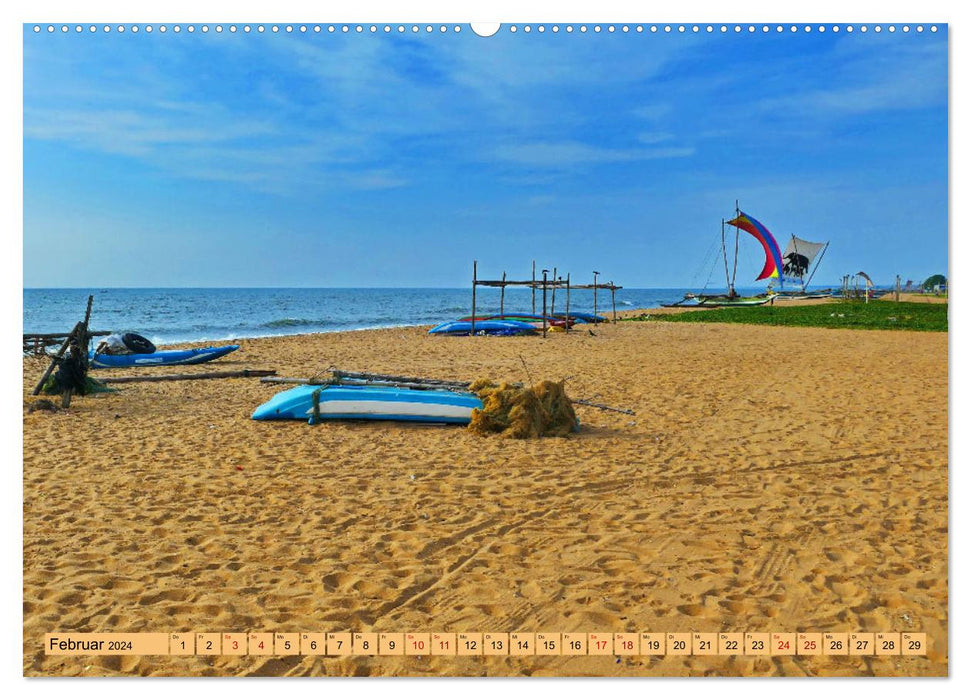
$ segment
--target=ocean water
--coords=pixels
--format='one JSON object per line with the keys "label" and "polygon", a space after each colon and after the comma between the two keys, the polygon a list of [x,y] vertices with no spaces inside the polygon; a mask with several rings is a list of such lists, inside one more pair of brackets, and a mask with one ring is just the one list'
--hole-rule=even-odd
{"label": "ocean water", "polygon": [[[83,317],[88,294],[94,295],[90,329],[97,330],[140,333],[158,345],[185,342],[208,341],[399,326],[435,324],[471,315],[471,289],[314,288],[123,288],[95,289],[23,289],[23,332],[42,333],[67,332]],[[634,308],[653,308],[682,299],[687,289],[623,289],[616,293],[617,311]],[[532,312],[532,292],[526,289],[506,289],[505,312]],[[477,314],[499,313],[500,294],[498,289],[480,288],[477,292]],[[593,311],[593,290],[571,290],[571,311]],[[610,293],[599,289],[597,306],[600,313],[610,312]],[[555,311],[564,311],[565,291],[557,290]],[[542,292],[536,292],[537,313],[542,310]]]}

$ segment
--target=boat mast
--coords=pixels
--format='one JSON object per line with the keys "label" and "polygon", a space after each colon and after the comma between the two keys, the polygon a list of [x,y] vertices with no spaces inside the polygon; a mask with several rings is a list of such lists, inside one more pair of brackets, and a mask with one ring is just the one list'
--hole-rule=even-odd
{"label": "boat mast", "polygon": [[[735,248],[733,268],[729,293],[729,298],[734,298],[736,295],[734,286],[735,284],[737,273],[737,264],[739,240],[739,229],[736,224]],[[736,208],[735,206],[736,215],[735,220],[737,221],[740,216],[740,210],[738,204],[738,200],[736,200]]]}
{"label": "boat mast", "polygon": [[723,218],[721,224],[721,233],[723,252],[723,258],[725,267],[727,295],[731,296],[731,283],[728,270],[726,245],[725,238],[725,221]]}
{"label": "boat mast", "polygon": [[817,257],[816,261],[811,274],[808,279],[803,286],[803,291],[805,288],[811,281],[825,253],[828,248],[829,242],[826,242],[824,247]]}

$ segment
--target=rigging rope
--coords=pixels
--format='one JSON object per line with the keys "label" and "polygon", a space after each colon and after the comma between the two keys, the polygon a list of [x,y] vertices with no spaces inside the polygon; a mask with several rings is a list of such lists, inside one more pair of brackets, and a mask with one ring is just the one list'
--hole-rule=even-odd
{"label": "rigging rope", "polygon": [[[692,286],[697,288],[697,283],[702,275],[706,266],[709,267],[707,278],[702,291],[707,290],[714,269],[718,261],[717,255],[714,255],[719,245],[719,234],[716,234],[711,243],[702,261],[691,280]],[[709,264],[709,257],[711,261]]]}

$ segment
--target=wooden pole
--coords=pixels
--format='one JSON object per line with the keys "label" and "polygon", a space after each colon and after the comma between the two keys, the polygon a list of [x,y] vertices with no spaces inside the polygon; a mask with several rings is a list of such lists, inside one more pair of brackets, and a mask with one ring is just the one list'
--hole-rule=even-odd
{"label": "wooden pole", "polygon": [[543,276],[543,337],[545,338],[547,334],[547,274],[548,272],[545,268],[542,272]]}
{"label": "wooden pole", "polygon": [[616,306],[615,297],[615,287],[612,281],[610,282],[611,288],[612,314],[613,314],[613,323],[617,322]]}
{"label": "wooden pole", "polygon": [[567,333],[569,333],[571,328],[570,313],[570,273],[568,273],[567,278],[567,284],[566,289],[567,293],[566,300],[566,323],[565,328]]}
{"label": "wooden pole", "polygon": [[344,371],[336,368],[331,368],[331,373],[334,378],[339,379],[372,380],[395,381],[429,384],[436,384],[452,386],[469,386],[470,382],[465,382],[457,380],[450,380],[383,374]]}
{"label": "wooden pole", "polygon": [[93,295],[89,295],[87,302],[86,310],[84,320],[85,328],[88,325],[90,318],[93,302]]}
{"label": "wooden pole", "polygon": [[[68,333],[24,333],[23,336],[24,340],[29,340],[33,339],[40,340],[60,340],[69,336],[70,332]],[[112,334],[108,331],[89,331],[88,335],[93,337],[96,336],[106,336]]]}
{"label": "wooden pole", "polygon": [[471,323],[470,336],[475,336],[476,310],[476,298],[477,276],[477,260],[474,260],[473,265],[473,275],[472,298],[472,306]]}
{"label": "wooden pole", "polygon": [[900,301],[900,289],[901,291],[900,275],[896,275],[895,294],[895,301],[898,302]]}
{"label": "wooden pole", "polygon": [[502,277],[503,285],[501,286],[500,309],[500,316],[504,316],[504,299],[505,289],[506,273],[504,270]]}
{"label": "wooden pole", "polygon": [[596,317],[597,315],[597,278],[599,274],[598,270],[593,272],[594,278],[594,290],[593,288],[594,296],[594,323],[598,322]]}
{"label": "wooden pole", "polygon": [[532,262],[532,311],[532,315],[535,315],[536,309],[536,262],[534,259]]}
{"label": "wooden pole", "polygon": [[334,379],[311,378],[271,377],[262,377],[261,383],[318,386],[354,386],[361,387],[365,386],[414,389],[419,390],[456,391],[469,392],[469,384],[450,384],[380,380],[366,381]]}
{"label": "wooden pole", "polygon": [[[732,277],[731,282],[731,287],[729,295],[733,299],[736,295],[734,286],[737,276],[738,249],[739,245],[739,229],[736,225],[735,248]],[[740,216],[740,210],[736,199],[736,221]]]}
{"label": "wooden pole", "polygon": [[87,373],[89,366],[88,355],[88,351],[90,343],[90,336],[88,333],[88,329],[93,302],[93,295],[89,295],[81,333],[82,337],[78,339],[81,353],[81,359],[85,374]]}
{"label": "wooden pole", "polygon": [[256,370],[244,369],[242,370],[220,371],[203,373],[185,374],[151,375],[116,377],[107,377],[100,380],[104,383],[111,384],[170,381],[210,379],[260,377],[268,377],[276,374],[276,370]]}
{"label": "wooden pole", "polygon": [[555,312],[555,298],[557,278],[557,269],[558,268],[554,267],[553,272],[553,285],[551,293],[551,300],[549,314],[551,318]]}

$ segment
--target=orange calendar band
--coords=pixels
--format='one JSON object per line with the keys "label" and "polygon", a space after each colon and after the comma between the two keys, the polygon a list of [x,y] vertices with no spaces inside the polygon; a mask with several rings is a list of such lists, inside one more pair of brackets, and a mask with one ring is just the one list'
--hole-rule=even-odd
{"label": "orange calendar band", "polygon": [[157,655],[232,656],[647,656],[921,656],[927,654],[927,634],[911,632],[758,632],[733,633],[679,632],[458,632],[391,632],[265,633],[261,632],[93,633],[60,632],[47,634],[44,641],[45,656],[130,656]]}

